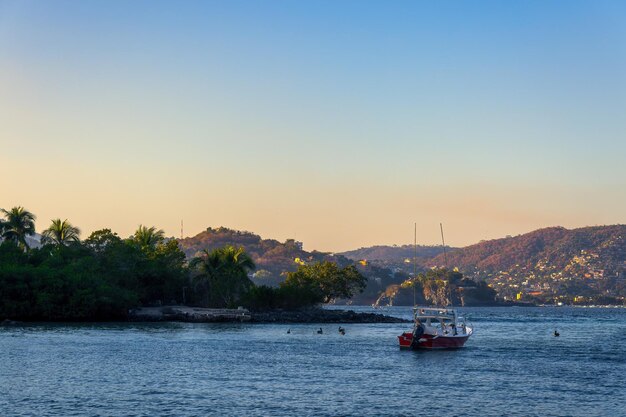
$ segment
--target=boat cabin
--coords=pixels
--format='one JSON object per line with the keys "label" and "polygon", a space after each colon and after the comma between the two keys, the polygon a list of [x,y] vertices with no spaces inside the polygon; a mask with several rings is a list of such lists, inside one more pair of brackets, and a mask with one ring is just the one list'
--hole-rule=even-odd
{"label": "boat cabin", "polygon": [[464,318],[457,317],[456,310],[444,308],[420,307],[414,307],[414,318],[416,326],[422,325],[424,329],[424,333],[434,335],[454,335],[467,334],[467,329]]}

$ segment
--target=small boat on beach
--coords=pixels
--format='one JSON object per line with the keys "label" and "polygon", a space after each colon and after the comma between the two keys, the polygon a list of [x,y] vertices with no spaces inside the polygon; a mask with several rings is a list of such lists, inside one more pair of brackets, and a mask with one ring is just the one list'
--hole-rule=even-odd
{"label": "small boat on beach", "polygon": [[405,332],[398,337],[399,341],[399,345],[401,349],[434,349],[461,348],[473,333],[473,328],[467,325],[465,319],[458,316],[457,311],[451,308],[413,307],[414,321],[414,326],[412,332]]}

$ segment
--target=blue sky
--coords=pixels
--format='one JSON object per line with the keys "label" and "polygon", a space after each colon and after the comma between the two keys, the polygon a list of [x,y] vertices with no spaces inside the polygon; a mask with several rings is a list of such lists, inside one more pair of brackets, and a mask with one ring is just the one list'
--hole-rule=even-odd
{"label": "blue sky", "polygon": [[626,120],[626,5],[622,2],[364,2],[335,1],[155,2],[139,1],[41,2],[0,1],[0,207],[22,205],[39,215],[38,229],[46,228],[50,218],[67,217],[85,232],[108,226],[125,237],[141,223],[160,227],[177,235],[181,218],[185,220],[187,235],[218,225],[255,231],[265,237],[302,239],[307,249],[342,250],[370,244],[410,242],[415,221],[423,243],[436,243],[439,222],[445,223],[451,245],[462,245],[554,225],[573,227],[624,222],[622,206],[626,203]]}

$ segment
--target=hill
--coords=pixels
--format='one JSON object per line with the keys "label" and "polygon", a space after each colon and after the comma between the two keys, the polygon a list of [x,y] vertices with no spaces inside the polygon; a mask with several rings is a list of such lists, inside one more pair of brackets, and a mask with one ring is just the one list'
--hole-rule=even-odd
{"label": "hill", "polygon": [[[209,228],[193,237],[179,240],[179,244],[188,258],[196,256],[203,250],[213,250],[227,245],[242,246],[255,262],[257,268],[252,278],[256,284],[276,286],[285,279],[286,272],[295,271],[298,265],[325,260],[336,262],[341,266],[355,264],[358,269],[367,279],[367,285],[363,293],[357,295],[350,300],[334,300],[339,303],[346,302],[358,304],[371,304],[380,298],[381,293],[385,293],[390,286],[397,286],[407,280],[413,268],[414,247],[409,245],[399,246],[378,246],[371,248],[363,248],[345,253],[335,254],[314,251],[310,252],[303,250],[302,243],[291,239],[282,242],[272,239],[262,239],[259,235],[246,231],[239,231],[223,227]],[[425,264],[444,250],[440,247],[420,246],[417,252],[417,272],[425,271]],[[401,304],[399,297],[394,297],[394,304]]]}
{"label": "hill", "polygon": [[626,296],[626,225],[588,227],[570,230],[560,227],[550,227],[514,237],[486,241],[449,252],[446,258],[441,254],[427,262],[427,266],[443,266],[457,267],[469,278],[484,279],[498,292],[499,296],[511,299],[547,302],[558,301],[578,303],[598,302],[605,303],[606,299]]}
{"label": "hill", "polygon": [[204,231],[193,237],[180,239],[179,243],[188,258],[196,256],[203,250],[213,250],[228,245],[243,247],[252,258],[256,265],[256,271],[253,277],[254,283],[275,286],[284,279],[286,272],[295,271],[300,263],[301,264],[325,260],[331,260],[343,266],[353,263],[343,256],[335,256],[329,253],[304,251],[302,243],[289,238],[284,242],[272,239],[262,239],[259,235],[246,231],[240,231],[223,227],[213,228],[209,227]]}
{"label": "hill", "polygon": [[[447,266],[451,269],[458,268],[465,276],[478,284],[484,280],[505,300],[540,303],[594,304],[623,304],[626,296],[626,225],[616,225],[579,228],[571,230],[560,227],[545,228],[521,235],[482,242],[462,248],[448,248],[445,258],[439,246],[417,246],[416,272],[424,272],[435,266]],[[257,270],[253,278],[256,284],[276,285],[284,279],[286,272],[297,269],[298,264],[331,259],[343,266],[354,263],[368,279],[368,285],[364,293],[353,298],[352,302],[359,304],[372,304],[384,293],[394,294],[396,305],[401,298],[400,286],[413,272],[413,245],[393,246],[376,246],[335,254],[303,251],[301,243],[291,239],[282,242],[272,239],[263,239],[256,234],[221,227],[211,228],[193,237],[180,240],[181,247],[189,258],[205,248],[211,250],[226,245],[243,246],[257,264]]]}

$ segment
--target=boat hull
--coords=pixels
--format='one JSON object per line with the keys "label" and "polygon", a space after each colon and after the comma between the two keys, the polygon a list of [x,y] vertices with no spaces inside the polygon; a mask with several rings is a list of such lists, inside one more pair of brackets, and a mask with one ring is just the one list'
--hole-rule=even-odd
{"label": "boat hull", "polygon": [[427,334],[421,335],[417,341],[413,344],[413,334],[410,332],[406,332],[399,336],[398,335],[400,349],[447,349],[462,348],[471,334],[454,336],[435,336]]}

